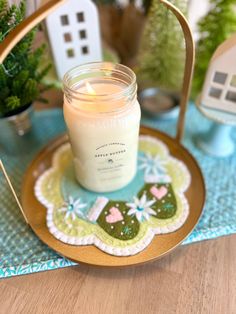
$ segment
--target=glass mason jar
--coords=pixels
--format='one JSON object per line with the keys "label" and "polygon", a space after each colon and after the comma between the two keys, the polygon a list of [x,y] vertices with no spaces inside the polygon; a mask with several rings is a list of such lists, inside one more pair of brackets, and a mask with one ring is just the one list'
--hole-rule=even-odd
{"label": "glass mason jar", "polygon": [[125,66],[106,62],[95,62],[76,67],[66,73],[63,80],[64,98],[64,116],[67,126],[74,160],[75,174],[78,181],[82,186],[90,190],[98,192],[107,192],[119,189],[127,185],[134,177],[136,173],[139,129],[141,113],[139,104],[137,100],[137,90],[136,77],[132,70]]}

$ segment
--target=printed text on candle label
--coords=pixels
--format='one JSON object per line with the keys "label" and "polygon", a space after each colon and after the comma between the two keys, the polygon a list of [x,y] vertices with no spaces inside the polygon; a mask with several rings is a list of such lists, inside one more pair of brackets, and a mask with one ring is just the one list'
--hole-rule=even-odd
{"label": "printed text on candle label", "polygon": [[118,142],[112,142],[100,146],[100,147],[96,148],[96,152],[94,156],[97,161],[97,171],[100,173],[105,175],[106,176],[100,179],[105,180],[119,178],[121,174],[120,172],[125,165],[125,156],[127,152],[126,145],[126,144]]}
{"label": "printed text on candle label", "polygon": [[102,157],[106,157],[115,155],[124,153],[127,151],[124,149],[124,150],[108,153],[97,154],[96,153],[95,158]]}

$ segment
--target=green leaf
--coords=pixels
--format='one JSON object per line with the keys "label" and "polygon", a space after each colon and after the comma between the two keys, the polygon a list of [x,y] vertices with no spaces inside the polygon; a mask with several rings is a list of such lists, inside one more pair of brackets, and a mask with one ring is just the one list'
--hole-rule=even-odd
{"label": "green leaf", "polygon": [[21,105],[23,106],[29,104],[37,98],[39,94],[39,91],[37,82],[33,79],[29,78],[31,79],[28,79],[22,91],[21,98]]}
{"label": "green leaf", "polygon": [[[0,64],[0,116],[1,116],[18,107],[23,106],[32,102],[39,96],[41,83],[43,79],[48,72],[50,67],[46,61],[45,67],[40,70],[42,62],[43,56],[45,52],[46,45],[44,44],[33,50],[32,45],[38,28],[36,27],[27,34],[25,36],[12,50],[5,60],[2,66]],[[19,24],[20,24],[25,17],[26,7],[26,1],[24,0],[20,2],[18,6],[14,5],[8,7],[8,0],[0,0],[0,42]]]}
{"label": "green leaf", "polygon": [[6,106],[9,110],[10,111],[16,109],[20,107],[20,99],[16,96],[11,96],[7,98],[6,101]]}
{"label": "green leaf", "polygon": [[10,92],[9,88],[7,86],[5,87],[4,87],[0,89],[0,102],[3,103],[4,103],[6,98],[9,96],[9,92]]}

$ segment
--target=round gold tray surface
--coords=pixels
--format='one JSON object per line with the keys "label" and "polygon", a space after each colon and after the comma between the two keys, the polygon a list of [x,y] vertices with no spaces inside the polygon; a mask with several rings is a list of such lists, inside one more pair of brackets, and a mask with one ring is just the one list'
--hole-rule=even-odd
{"label": "round gold tray surface", "polygon": [[63,135],[49,143],[36,157],[30,165],[27,170],[24,177],[21,196],[22,204],[25,214],[31,227],[35,233],[42,241],[59,254],[73,261],[83,263],[100,266],[125,266],[143,263],[162,257],[177,247],[191,232],[196,225],[201,215],[203,209],[205,198],[205,186],[203,177],[200,169],[196,161],[188,151],[173,138],[159,131],[145,127],[141,127],[140,134],[150,135],[159,139],[167,145],[170,151],[170,154],[184,162],[188,168],[191,174],[191,185],[185,193],[189,203],[190,209],[189,215],[184,225],[179,229],[172,233],[160,235],[156,235],[149,246],[141,252],[136,255],[127,257],[118,257],[107,254],[92,245],[84,246],[75,246],[63,243],[55,238],[49,231],[46,225],[46,209],[36,198],[34,194],[34,186],[37,179],[43,172],[51,166],[52,157],[55,150],[63,144],[68,141],[67,135]]}

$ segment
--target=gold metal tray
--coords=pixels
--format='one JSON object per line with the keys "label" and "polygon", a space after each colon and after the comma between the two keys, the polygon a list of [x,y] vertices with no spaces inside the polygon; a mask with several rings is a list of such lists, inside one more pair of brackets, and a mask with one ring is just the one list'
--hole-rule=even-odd
{"label": "gold metal tray", "polygon": [[203,177],[200,169],[195,160],[187,150],[174,139],[159,131],[145,127],[141,127],[141,134],[150,135],[156,137],[165,143],[169,148],[171,155],[183,161],[190,171],[192,179],[190,187],[185,194],[188,200],[190,207],[190,213],[184,225],[175,232],[167,234],[155,236],[150,245],[143,251],[136,255],[128,257],[116,257],[105,253],[94,246],[73,246],[59,241],[50,234],[46,225],[46,209],[43,205],[39,203],[34,194],[34,188],[35,182],[45,169],[50,167],[53,154],[58,147],[68,141],[67,135],[64,135],[52,141],[38,154],[29,167],[25,175],[23,180],[21,200],[23,209],[30,226],[38,237],[46,244],[61,255],[66,257],[71,260],[78,262],[100,266],[123,266],[139,264],[159,258],[170,252],[178,246],[191,232],[197,223],[201,215],[205,199],[205,187]]}

